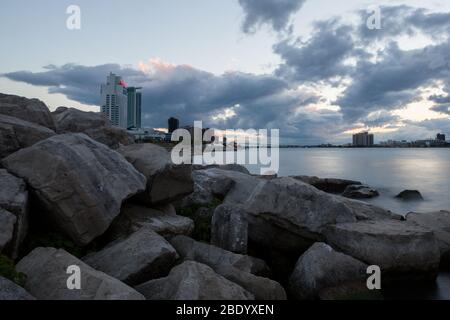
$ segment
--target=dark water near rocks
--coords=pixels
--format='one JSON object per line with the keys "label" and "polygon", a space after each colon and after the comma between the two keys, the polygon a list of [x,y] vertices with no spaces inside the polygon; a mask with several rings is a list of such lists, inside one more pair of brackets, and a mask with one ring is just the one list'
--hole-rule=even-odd
{"label": "dark water near rocks", "polygon": [[[450,149],[330,149],[314,149],[280,149],[280,165],[279,176],[302,175],[318,176],[324,178],[338,178],[356,180],[375,188],[381,193],[380,197],[367,202],[371,203],[403,215],[411,211],[420,212],[429,212],[443,210],[450,210]],[[417,299],[450,300],[450,271],[441,273],[435,285],[405,288],[388,292],[386,298],[391,299]],[[393,198],[404,189],[412,189],[419,190],[424,197],[425,201],[404,202]],[[252,173],[259,174],[259,166],[246,166]]]}

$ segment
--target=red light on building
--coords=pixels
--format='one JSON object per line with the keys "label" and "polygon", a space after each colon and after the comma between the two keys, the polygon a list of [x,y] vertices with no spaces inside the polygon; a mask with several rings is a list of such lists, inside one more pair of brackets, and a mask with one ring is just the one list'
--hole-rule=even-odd
{"label": "red light on building", "polygon": [[123,87],[127,87],[126,83],[122,80],[120,80],[119,83],[119,85]]}

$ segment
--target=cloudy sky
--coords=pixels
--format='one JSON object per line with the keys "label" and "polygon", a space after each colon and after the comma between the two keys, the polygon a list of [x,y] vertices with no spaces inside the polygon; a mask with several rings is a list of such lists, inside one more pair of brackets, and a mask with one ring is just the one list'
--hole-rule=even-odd
{"label": "cloudy sky", "polygon": [[[183,124],[190,124],[195,120],[203,120],[205,125],[222,129],[277,128],[281,130],[282,143],[310,144],[317,143],[347,143],[354,132],[370,130],[376,133],[376,140],[429,138],[439,132],[450,133],[450,0],[419,1],[313,0],[94,0],[43,0],[39,1],[19,0],[12,1],[0,0],[0,28],[2,47],[0,51],[0,92],[40,98],[53,110],[62,105],[98,111],[100,102],[99,87],[110,71],[122,75],[128,85],[143,86],[144,124],[150,127],[165,127],[168,116],[177,116]],[[68,30],[66,8],[73,3],[81,8],[81,30]],[[368,29],[367,20],[372,21],[375,8],[380,9],[381,29]]]}

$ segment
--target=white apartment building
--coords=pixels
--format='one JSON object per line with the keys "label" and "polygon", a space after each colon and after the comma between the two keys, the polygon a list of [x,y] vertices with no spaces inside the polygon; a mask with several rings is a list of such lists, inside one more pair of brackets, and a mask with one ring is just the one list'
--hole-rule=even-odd
{"label": "white apartment building", "polygon": [[127,98],[127,91],[126,86],[121,77],[111,73],[107,78],[107,82],[101,86],[101,96],[102,102],[101,107],[101,111],[107,119],[109,119],[112,125],[127,129],[128,125],[128,112],[127,107],[128,103]]}

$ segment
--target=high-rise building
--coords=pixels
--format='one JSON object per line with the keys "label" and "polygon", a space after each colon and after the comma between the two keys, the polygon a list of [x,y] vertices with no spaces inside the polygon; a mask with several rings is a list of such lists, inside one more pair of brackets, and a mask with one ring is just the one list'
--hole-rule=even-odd
{"label": "high-rise building", "polygon": [[175,130],[179,129],[179,120],[175,118],[171,117],[168,121],[168,130],[170,134],[174,132]]}
{"label": "high-rise building", "polygon": [[109,119],[112,125],[127,129],[128,125],[127,92],[125,83],[120,76],[111,73],[107,78],[106,84],[102,84],[101,89],[101,96],[102,102],[101,107],[101,111],[107,119]]}
{"label": "high-rise building", "polygon": [[438,142],[444,142],[446,141],[446,137],[445,134],[438,133],[436,139]]}
{"label": "high-rise building", "polygon": [[128,87],[127,90],[128,99],[127,108],[127,114],[128,122],[127,127],[132,128],[141,129],[141,117],[142,97],[142,93],[138,91],[142,89],[141,87]]}
{"label": "high-rise building", "polygon": [[363,132],[361,133],[360,133],[353,135],[353,146],[358,147],[370,147],[374,145],[374,136],[373,134],[369,134],[369,132]]}

